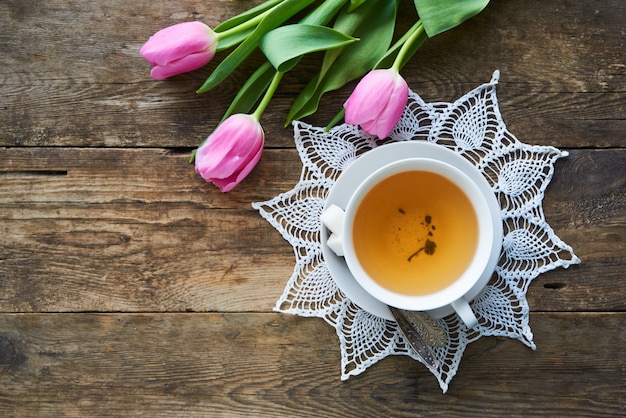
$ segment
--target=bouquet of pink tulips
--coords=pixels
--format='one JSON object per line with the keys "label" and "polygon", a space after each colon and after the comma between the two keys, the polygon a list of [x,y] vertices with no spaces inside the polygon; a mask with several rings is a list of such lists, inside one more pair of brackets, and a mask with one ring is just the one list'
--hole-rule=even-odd
{"label": "bouquet of pink tulips", "polygon": [[[339,88],[351,81],[363,77],[331,125],[344,117],[347,123],[359,125],[366,132],[382,139],[387,137],[401,116],[408,99],[408,86],[399,72],[426,39],[454,27],[483,10],[489,0],[414,0],[417,21],[405,34],[395,34],[399,0],[269,0],[224,22],[213,29],[200,22],[185,22],[160,30],[141,47],[141,55],[153,66],[151,76],[159,80],[206,66],[220,51],[230,51],[197,92],[206,93],[226,78],[258,47],[268,59],[250,77],[234,97],[221,122],[192,155],[196,170],[206,181],[214,183],[222,192],[230,191],[250,173],[261,157],[264,143],[264,133],[259,120],[278,86],[284,73],[295,67],[302,56],[314,52],[324,51],[320,69],[297,97],[286,118],[286,125],[316,112],[322,95]],[[289,23],[299,16],[299,23]]]}

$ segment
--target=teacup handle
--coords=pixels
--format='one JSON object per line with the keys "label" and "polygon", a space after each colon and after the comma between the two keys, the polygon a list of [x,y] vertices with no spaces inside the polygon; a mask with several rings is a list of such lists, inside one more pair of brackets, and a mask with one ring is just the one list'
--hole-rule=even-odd
{"label": "teacup handle", "polygon": [[321,221],[331,232],[331,233],[327,241],[327,246],[338,256],[343,256],[344,254],[342,234],[345,215],[345,211],[336,205],[332,204],[321,214]]}
{"label": "teacup handle", "polygon": [[[338,256],[344,256],[343,239],[342,235],[345,216],[345,211],[336,205],[332,204],[321,214],[321,222],[329,229],[331,233],[327,241],[327,246]],[[468,328],[473,328],[478,325],[478,321],[467,300],[463,296],[450,304]]]}
{"label": "teacup handle", "polygon": [[468,301],[463,297],[462,297],[451,303],[451,305],[455,311],[468,328],[475,328],[478,324],[478,320],[471,308]]}

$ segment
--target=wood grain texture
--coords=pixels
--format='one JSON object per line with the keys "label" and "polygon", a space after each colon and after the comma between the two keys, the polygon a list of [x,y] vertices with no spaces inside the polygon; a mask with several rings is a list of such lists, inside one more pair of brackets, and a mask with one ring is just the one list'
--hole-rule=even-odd
{"label": "wood grain texture", "polygon": [[[443,396],[433,376],[420,364],[406,357],[390,357],[373,366],[365,373],[346,382],[339,381],[340,358],[337,338],[332,328],[321,320],[276,314],[197,314],[2,314],[0,332],[0,412],[4,416],[217,416],[311,417],[450,416],[588,416],[623,416],[626,374],[620,359],[626,355],[626,336],[622,331],[625,314],[532,314],[531,319],[538,349],[534,351],[515,340],[497,338],[484,338],[469,346],[458,374],[448,393]],[[593,344],[580,344],[581,340],[597,342]]]}
{"label": "wood grain texture", "polygon": [[[258,53],[213,91],[199,96],[194,93],[222,57],[206,68],[161,82],[149,79],[149,64],[139,56],[139,47],[158,29],[181,21],[200,20],[212,26],[261,2],[220,0],[139,1],[5,0],[0,1],[0,342],[0,415],[8,417],[103,416],[407,417],[426,416],[626,416],[626,317],[626,56],[625,52],[626,1],[529,0],[492,1],[481,14],[452,30],[428,40],[402,72],[410,87],[427,101],[453,101],[501,71],[497,93],[501,114],[510,132],[525,143],[556,146],[571,153],[558,161],[542,206],[549,224],[582,260],[582,264],[541,274],[527,291],[536,351],[508,338],[482,338],[469,346],[446,395],[422,365],[406,357],[386,358],[363,373],[341,383],[339,340],[325,321],[271,312],[293,270],[293,250],[251,206],[251,202],[267,200],[294,187],[302,171],[290,128],[283,128],[284,118],[297,93],[317,70],[317,61],[306,58],[285,77],[262,121],[266,134],[266,151],[252,175],[227,195],[201,180],[186,161],[191,151],[211,132],[240,86],[262,60]],[[353,88],[354,83],[323,98],[319,112],[305,121],[324,126],[336,113]],[[407,28],[415,17],[412,2],[403,1],[399,27]]]}
{"label": "wood grain texture", "polygon": [[[110,0],[96,3],[59,0],[40,2],[17,0],[0,3],[0,18],[3,24],[0,47],[3,52],[3,71],[0,89],[4,111],[0,113],[0,146],[195,147],[209,134],[224,112],[234,94],[260,62],[259,57],[243,66],[215,90],[201,96],[194,93],[215,65],[165,81],[149,80],[149,66],[139,55],[139,47],[154,32],[164,26],[187,20],[201,20],[212,26],[258,2],[202,1],[163,2]],[[626,70],[623,48],[626,19],[622,0],[586,2],[516,0],[491,3],[484,12],[457,28],[429,40],[403,72],[410,86],[428,101],[452,101],[482,82],[487,82],[496,68],[502,71],[500,94],[501,110],[511,131],[527,142],[567,147],[584,146],[624,146]],[[315,60],[304,60],[301,66],[286,75],[269,112],[263,118],[270,147],[292,147],[291,136],[281,127],[295,95],[318,69]],[[325,125],[338,111],[350,92],[349,86],[324,100],[321,113],[310,120]],[[410,2],[403,2],[403,15],[410,21],[415,15]]]}
{"label": "wood grain texture", "polygon": [[[267,150],[259,166],[234,192],[223,194],[201,180],[186,163],[186,156],[155,149],[11,148],[4,150],[0,170],[3,186],[0,190],[0,230],[5,238],[0,245],[0,281],[5,293],[0,298],[0,309],[10,312],[109,310],[118,311],[214,311],[256,311],[269,309],[280,294],[292,271],[294,259],[291,248],[272,227],[251,208],[250,202],[266,200],[293,187],[300,175],[301,164],[295,150]],[[541,275],[531,287],[528,294],[533,311],[604,311],[624,309],[623,263],[626,247],[626,150],[615,150],[572,150],[570,156],[557,162],[555,180],[548,188],[544,206],[546,219],[561,238],[575,249],[583,264]],[[616,283],[621,283],[620,291],[604,292]]]}

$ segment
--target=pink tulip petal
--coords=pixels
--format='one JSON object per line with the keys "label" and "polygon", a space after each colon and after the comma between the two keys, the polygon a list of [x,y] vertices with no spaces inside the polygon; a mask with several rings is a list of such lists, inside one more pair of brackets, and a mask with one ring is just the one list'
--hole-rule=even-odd
{"label": "pink tulip petal", "polygon": [[236,114],[227,119],[209,136],[205,142],[198,150],[196,154],[196,171],[207,181],[212,182],[224,192],[231,190],[244,178],[249,174],[258,162],[262,154],[264,142],[264,134],[262,128],[256,119],[250,115]]}
{"label": "pink tulip petal", "polygon": [[243,180],[254,168],[260,160],[263,152],[263,147],[260,147],[257,151],[255,155],[249,160],[241,170],[237,176],[237,183]]}
{"label": "pink tulip petal", "polygon": [[228,192],[238,185],[238,183],[230,178],[226,179],[215,179],[211,181],[216,187],[218,187],[221,192]]}
{"label": "pink tulip petal", "polygon": [[370,71],[357,86],[349,98],[344,104],[345,111],[345,119],[347,123],[360,125],[363,130],[382,139],[389,135],[400,118],[408,100],[408,86],[405,80],[393,69]]}
{"label": "pink tulip petal", "polygon": [[247,115],[233,115],[225,121],[210,135],[205,144],[197,151],[202,161],[203,171],[212,178],[227,178],[240,169],[263,145],[263,135],[262,130],[255,119]]}
{"label": "pink tulip petal", "polygon": [[347,123],[358,124],[364,121],[368,121],[376,119],[381,109],[384,109],[388,102],[395,83],[393,76],[390,76],[388,70],[374,70],[367,74],[360,82],[344,105],[346,112],[345,118]]}
{"label": "pink tulip petal", "polygon": [[163,79],[183,73],[195,70],[202,67],[211,61],[215,53],[214,51],[207,51],[188,55],[178,60],[169,63],[163,66],[157,65],[152,68],[150,76],[155,79]]}
{"label": "pink tulip petal", "polygon": [[372,134],[370,135],[375,135],[376,128],[377,124],[377,120],[373,120],[365,121],[360,124],[361,128],[366,132]]}
{"label": "pink tulip petal", "polygon": [[[183,39],[179,38],[174,40],[179,41],[175,44],[169,45],[165,43],[159,42],[152,51],[148,50],[142,54],[152,65],[164,65],[180,59],[190,54],[207,51],[211,49],[212,44],[207,42],[206,36],[201,39]],[[166,42],[171,44],[173,40]]]}
{"label": "pink tulip petal", "polygon": [[194,70],[207,64],[214,56],[217,46],[217,36],[208,26],[201,22],[184,22],[163,29],[154,34],[140,49],[140,54],[153,66],[159,68],[154,70],[151,76],[159,79]]}
{"label": "pink tulip petal", "polygon": [[211,182],[219,188],[221,192],[226,192],[230,191],[240,183],[253,169],[259,161],[263,152],[263,148],[260,148],[257,153],[245,166],[240,172],[234,174],[228,178],[224,179],[215,179]]}
{"label": "pink tulip petal", "polygon": [[201,22],[184,22],[163,29],[154,34],[140,49],[141,55],[154,65],[160,64],[162,65],[179,58],[190,53],[208,49],[215,40],[215,36],[210,28]]}
{"label": "pink tulip petal", "polygon": [[403,81],[393,89],[393,93],[386,106],[385,111],[381,112],[375,122],[375,127],[372,132],[366,129],[366,131],[381,138],[385,138],[388,137],[402,115],[408,101],[408,86],[404,80],[400,80]]}

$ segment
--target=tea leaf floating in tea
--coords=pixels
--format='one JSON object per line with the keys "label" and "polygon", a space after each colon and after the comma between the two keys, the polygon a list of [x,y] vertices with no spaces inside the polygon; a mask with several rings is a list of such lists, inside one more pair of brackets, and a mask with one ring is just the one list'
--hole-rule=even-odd
{"label": "tea leaf floating in tea", "polygon": [[408,257],[407,261],[409,261],[409,262],[422,251],[423,251],[428,255],[433,255],[435,251],[436,247],[436,243],[435,242],[428,239],[427,239],[425,243],[424,247],[422,247]]}
{"label": "tea leaf floating in tea", "polygon": [[424,246],[425,254],[429,255],[433,255],[435,251],[436,246],[435,242],[431,241],[428,238],[425,243],[425,248]]}
{"label": "tea leaf floating in tea", "polygon": [[[407,260],[409,262],[423,250],[427,255],[433,255],[435,251],[436,247],[436,243],[426,238],[425,245],[409,256]],[[437,228],[433,225],[431,225],[432,221],[432,216],[426,215],[424,219],[425,225],[431,229],[428,232],[428,236],[433,237],[433,231]],[[401,209],[400,209],[401,213],[406,213]]]}

